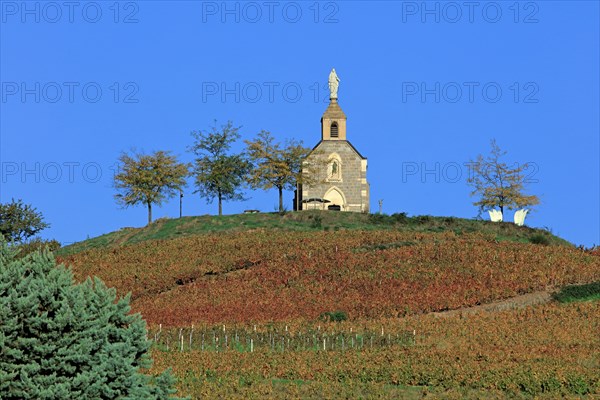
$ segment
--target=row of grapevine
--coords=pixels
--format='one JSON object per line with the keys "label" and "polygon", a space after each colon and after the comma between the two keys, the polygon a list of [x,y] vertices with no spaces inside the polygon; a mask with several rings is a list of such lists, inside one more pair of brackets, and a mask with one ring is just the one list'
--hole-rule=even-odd
{"label": "row of grapevine", "polygon": [[407,331],[396,333],[385,333],[383,327],[381,332],[361,331],[340,331],[312,330],[292,332],[288,331],[264,330],[238,329],[228,332],[220,327],[196,329],[192,326],[185,328],[149,330],[148,338],[155,348],[165,351],[210,351],[215,352],[232,351],[243,352],[266,351],[332,351],[361,350],[392,346],[411,346],[416,344],[416,331]]}

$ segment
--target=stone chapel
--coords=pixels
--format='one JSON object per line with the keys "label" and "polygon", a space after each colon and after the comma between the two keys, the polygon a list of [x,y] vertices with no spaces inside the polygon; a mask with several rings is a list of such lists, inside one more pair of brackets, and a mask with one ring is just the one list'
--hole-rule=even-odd
{"label": "stone chapel", "polygon": [[347,117],[339,105],[337,93],[339,84],[339,79],[334,68],[329,75],[330,102],[321,119],[321,140],[311,151],[304,162],[303,173],[312,175],[310,184],[298,185],[294,208],[301,210],[310,210],[314,209],[359,212],[369,213],[369,185],[367,181],[367,160],[347,139]]}

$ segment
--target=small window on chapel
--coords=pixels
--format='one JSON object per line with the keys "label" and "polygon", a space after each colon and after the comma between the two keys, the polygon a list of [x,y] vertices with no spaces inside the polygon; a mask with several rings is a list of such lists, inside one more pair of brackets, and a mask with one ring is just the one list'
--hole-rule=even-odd
{"label": "small window on chapel", "polygon": [[337,138],[339,135],[338,126],[337,122],[334,122],[331,124],[330,135],[333,138]]}

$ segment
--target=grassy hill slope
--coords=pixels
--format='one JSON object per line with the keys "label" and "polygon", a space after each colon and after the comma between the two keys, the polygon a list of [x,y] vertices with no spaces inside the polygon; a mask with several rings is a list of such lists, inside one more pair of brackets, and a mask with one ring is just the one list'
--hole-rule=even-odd
{"label": "grassy hill slope", "polygon": [[277,213],[242,214],[223,216],[209,216],[185,217],[177,219],[160,219],[143,228],[127,228],[63,247],[57,253],[61,255],[73,254],[87,249],[120,246],[149,240],[170,239],[208,233],[249,231],[255,229],[281,230],[285,231],[390,230],[409,232],[440,232],[451,231],[458,234],[479,232],[494,235],[497,240],[539,244],[572,245],[567,241],[556,236],[545,230],[526,227],[519,227],[512,223],[494,223],[487,221],[449,217],[416,216],[411,218],[401,214],[386,215],[376,214],[342,213],[315,211],[281,214]]}

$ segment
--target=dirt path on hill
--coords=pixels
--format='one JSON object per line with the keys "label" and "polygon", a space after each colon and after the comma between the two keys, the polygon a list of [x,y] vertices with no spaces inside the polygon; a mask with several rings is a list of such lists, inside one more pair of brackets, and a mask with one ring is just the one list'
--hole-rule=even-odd
{"label": "dirt path on hill", "polygon": [[483,312],[489,312],[500,311],[518,308],[522,308],[534,305],[548,303],[552,298],[554,291],[546,290],[526,294],[503,300],[471,307],[466,307],[454,310],[431,313],[437,317],[448,317],[462,314],[465,315]]}

